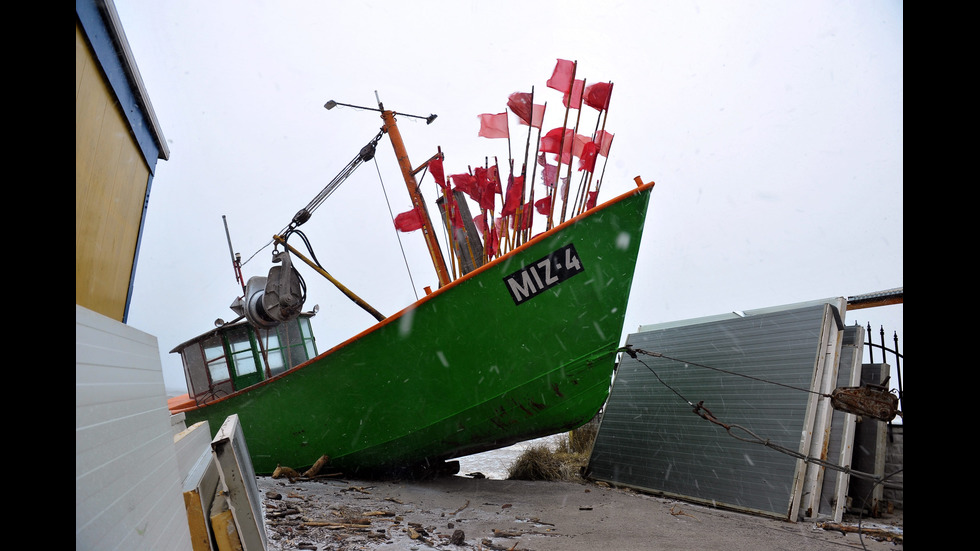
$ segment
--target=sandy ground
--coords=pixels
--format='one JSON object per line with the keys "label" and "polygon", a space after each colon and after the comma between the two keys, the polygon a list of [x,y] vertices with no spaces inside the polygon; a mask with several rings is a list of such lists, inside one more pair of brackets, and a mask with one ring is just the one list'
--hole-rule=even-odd
{"label": "sandy ground", "polygon": [[[299,481],[258,477],[258,486],[263,499],[270,550],[423,550],[430,549],[547,551],[552,550],[723,550],[732,551],[866,549],[872,551],[903,550],[902,516],[861,522],[863,528],[897,534],[897,542],[840,530],[828,530],[814,522],[794,523],[696,505],[587,482],[532,482],[447,476],[428,481],[370,481],[327,479]],[[856,519],[845,519],[844,527],[857,527]]]}

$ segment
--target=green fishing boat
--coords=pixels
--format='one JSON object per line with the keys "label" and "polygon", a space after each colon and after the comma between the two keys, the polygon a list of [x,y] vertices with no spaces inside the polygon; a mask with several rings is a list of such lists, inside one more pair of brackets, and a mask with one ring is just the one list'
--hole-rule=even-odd
{"label": "green fishing boat", "polygon": [[[174,349],[183,355],[190,395],[171,402],[171,412],[185,414],[187,425],[206,420],[215,431],[229,415],[238,414],[256,474],[270,474],[280,465],[302,470],[326,456],[330,468],[347,473],[403,470],[422,465],[438,466],[449,460],[576,428],[592,419],[608,397],[652,186],[636,178],[636,189],[586,209],[492,259],[486,259],[455,279],[437,262],[443,257],[435,239],[429,245],[440,276],[440,287],[394,315],[383,317],[350,293],[380,320],[373,327],[319,354],[310,345],[308,316],[292,302],[291,256],[241,296],[238,307],[249,323],[226,324],[263,355],[263,362],[242,371],[233,360],[236,354],[250,354],[221,340],[218,329]],[[380,135],[389,135],[411,195],[419,190],[395,124],[395,113],[378,104],[385,124]],[[229,373],[222,393],[207,365],[220,355]],[[301,213],[275,240],[296,257],[303,257],[285,238],[308,213]],[[422,230],[427,239],[435,233],[423,207]],[[266,357],[271,349],[279,359],[270,366]]]}

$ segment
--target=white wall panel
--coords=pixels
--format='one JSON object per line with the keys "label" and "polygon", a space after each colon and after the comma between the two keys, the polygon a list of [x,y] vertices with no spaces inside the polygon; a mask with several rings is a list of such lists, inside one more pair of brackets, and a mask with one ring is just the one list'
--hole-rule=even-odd
{"label": "white wall panel", "polygon": [[76,549],[124,549],[185,550],[191,547],[171,424],[156,338],[76,304]]}

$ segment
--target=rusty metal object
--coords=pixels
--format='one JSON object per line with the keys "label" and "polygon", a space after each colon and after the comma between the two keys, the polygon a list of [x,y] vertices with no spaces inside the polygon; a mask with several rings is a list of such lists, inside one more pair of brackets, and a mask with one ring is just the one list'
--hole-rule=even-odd
{"label": "rusty metal object", "polygon": [[859,387],[838,387],[831,393],[831,404],[834,409],[848,413],[875,418],[884,421],[890,421],[902,414],[898,410],[898,397],[883,386],[875,385],[868,385]]}

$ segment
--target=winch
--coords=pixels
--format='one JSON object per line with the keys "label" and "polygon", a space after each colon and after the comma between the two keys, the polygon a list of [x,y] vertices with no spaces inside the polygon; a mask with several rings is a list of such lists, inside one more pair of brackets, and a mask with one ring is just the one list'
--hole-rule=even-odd
{"label": "winch", "polygon": [[299,273],[293,266],[287,250],[273,252],[273,262],[282,265],[272,267],[267,277],[261,276],[252,276],[247,282],[244,295],[238,298],[230,305],[231,309],[248,320],[252,325],[263,328],[272,328],[283,322],[296,318],[301,312],[306,296],[305,283]]}

